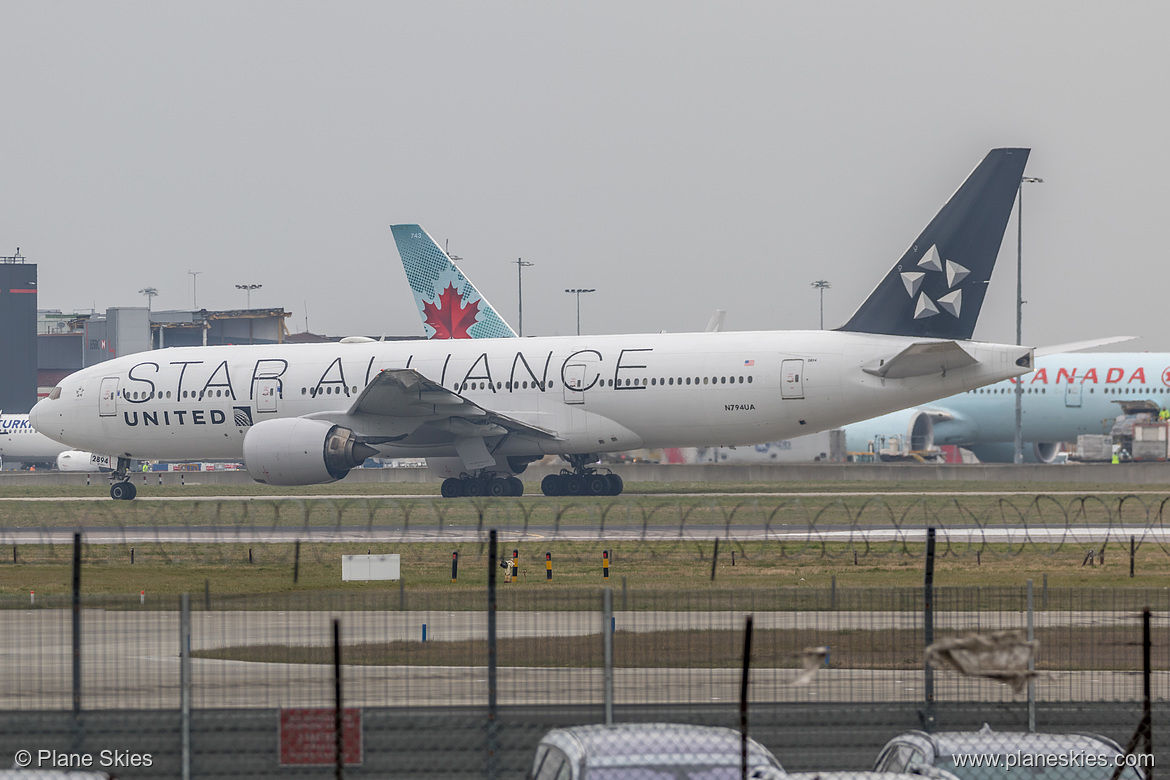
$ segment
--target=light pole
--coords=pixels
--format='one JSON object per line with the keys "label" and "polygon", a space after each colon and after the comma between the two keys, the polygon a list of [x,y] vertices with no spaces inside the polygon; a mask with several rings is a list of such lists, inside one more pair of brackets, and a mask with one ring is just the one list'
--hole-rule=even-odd
{"label": "light pole", "polygon": [[263,284],[250,284],[244,285],[238,284],[234,287],[246,291],[246,308],[250,309],[250,295],[251,291],[262,288]]}
{"label": "light pole", "polygon": [[534,265],[532,262],[524,261],[520,258],[513,262],[518,265],[518,286],[519,332],[518,336],[523,337],[523,319],[522,296],[522,271],[524,267],[531,267]]}
{"label": "light pole", "polygon": [[139,290],[139,293],[147,296],[148,302],[148,313],[151,309],[152,298],[158,295],[159,291],[153,287],[147,287]]}
{"label": "light pole", "polygon": [[187,273],[192,276],[193,310],[198,310],[197,301],[197,275],[203,273],[189,270]]}
{"label": "light pole", "polygon": [[[1022,296],[1022,217],[1023,183],[1043,183],[1043,179],[1032,177],[1022,177],[1018,190],[1018,203],[1017,224],[1018,232],[1017,251],[1017,291],[1016,314],[1016,339],[1017,345],[1022,345],[1022,307],[1024,303]],[[1015,413],[1014,436],[1014,463],[1020,465],[1023,461],[1022,422],[1022,396],[1024,391],[1022,378],[1018,378],[1015,382]]]}
{"label": "light pole", "polygon": [[577,320],[577,335],[579,336],[581,332],[580,327],[580,298],[581,294],[595,292],[595,289],[572,288],[574,289],[566,289],[565,292],[577,295],[576,296]]}
{"label": "light pole", "polygon": [[824,330],[823,309],[823,298],[825,290],[831,288],[831,283],[824,279],[815,281],[811,285],[812,287],[818,289],[820,293],[820,329]]}

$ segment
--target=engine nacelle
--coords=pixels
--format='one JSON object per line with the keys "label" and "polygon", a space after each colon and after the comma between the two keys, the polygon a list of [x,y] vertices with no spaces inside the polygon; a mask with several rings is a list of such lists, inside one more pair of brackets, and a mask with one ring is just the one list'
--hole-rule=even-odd
{"label": "engine nacelle", "polygon": [[360,442],[352,430],[325,421],[302,418],[282,418],[261,422],[252,426],[245,435],[243,446],[244,461],[250,476],[256,481],[270,485],[289,486],[329,483],[344,478],[350,470],[378,452],[373,448]]}
{"label": "engine nacelle", "polygon": [[[56,467],[58,471],[67,472],[81,472],[96,473],[102,470],[103,464],[95,459],[91,453],[77,450],[67,450],[58,454],[56,461]],[[108,458],[100,459],[105,462],[108,471]]]}
{"label": "engine nacelle", "polygon": [[893,449],[922,451],[931,449],[935,446],[934,425],[931,415],[921,410],[912,408],[846,426],[846,449],[850,452],[878,452],[885,449]]}
{"label": "engine nacelle", "polygon": [[[995,442],[973,445],[969,448],[983,463],[1014,463],[1014,444],[1010,442]],[[1030,463],[1051,464],[1057,461],[1062,449],[1059,443],[1038,443],[1023,442],[1023,462]]]}

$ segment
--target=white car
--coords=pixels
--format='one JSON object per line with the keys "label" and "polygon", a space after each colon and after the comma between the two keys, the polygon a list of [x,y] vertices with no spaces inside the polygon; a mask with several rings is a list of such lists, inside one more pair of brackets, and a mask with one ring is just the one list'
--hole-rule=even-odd
{"label": "white car", "polygon": [[[742,740],[740,732],[727,728],[669,723],[630,723],[611,726],[594,725],[555,729],[547,733],[538,744],[530,776],[530,780],[740,780]],[[748,738],[747,743],[749,777],[761,780],[783,777],[783,769],[774,755],[756,740]]]}

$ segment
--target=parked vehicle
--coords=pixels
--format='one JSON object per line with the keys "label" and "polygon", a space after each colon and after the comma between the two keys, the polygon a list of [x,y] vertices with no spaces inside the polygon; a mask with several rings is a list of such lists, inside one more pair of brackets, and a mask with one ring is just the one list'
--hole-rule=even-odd
{"label": "parked vehicle", "polygon": [[[741,777],[741,734],[729,728],[667,723],[628,723],[611,726],[593,725],[553,729],[542,738],[536,751],[529,780],[736,780]],[[770,780],[783,777],[783,768],[773,754],[756,740],[748,738],[748,775],[757,780]]]}
{"label": "parked vehicle", "polygon": [[[931,776],[931,769],[943,771],[960,780],[1020,780],[1027,777],[1041,777],[1047,780],[1109,780],[1123,755],[1120,745],[1108,738],[1088,733],[1066,733],[994,732],[986,723],[980,731],[927,733],[920,731],[906,732],[890,740],[881,751],[874,766],[875,771],[916,773]],[[1143,780],[1145,774],[1129,765],[1121,773],[1122,780]]]}

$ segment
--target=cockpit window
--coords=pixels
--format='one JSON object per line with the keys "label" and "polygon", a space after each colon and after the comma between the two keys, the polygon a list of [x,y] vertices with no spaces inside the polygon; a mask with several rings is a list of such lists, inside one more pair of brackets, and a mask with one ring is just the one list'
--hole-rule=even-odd
{"label": "cockpit window", "polygon": [[61,389],[59,386],[55,386],[50,393],[48,397],[51,400],[55,400],[59,398],[61,394]]}

